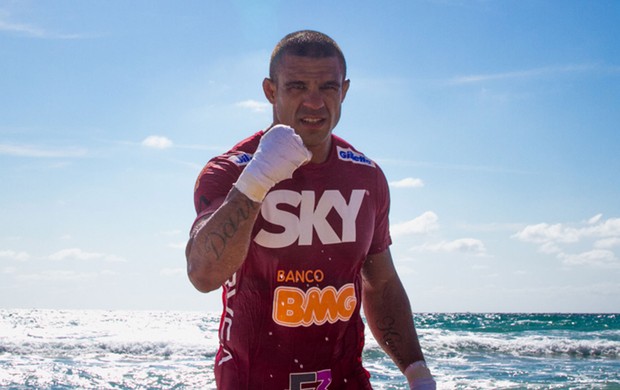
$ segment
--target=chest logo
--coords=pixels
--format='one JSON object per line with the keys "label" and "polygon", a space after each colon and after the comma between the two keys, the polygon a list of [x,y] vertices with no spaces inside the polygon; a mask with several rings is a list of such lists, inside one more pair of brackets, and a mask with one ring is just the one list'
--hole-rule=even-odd
{"label": "chest logo", "polygon": [[[274,232],[261,229],[254,240],[259,245],[270,248],[282,248],[290,245],[297,241],[300,246],[313,245],[313,232],[316,231],[319,241],[325,245],[356,241],[356,220],[362,204],[366,190],[354,189],[348,202],[338,190],[326,190],[317,201],[315,191],[301,191],[301,193],[289,190],[278,190],[270,192],[264,200],[261,210],[262,215],[265,220],[282,228]],[[334,210],[342,222],[342,230],[337,233],[327,220],[328,216]],[[282,209],[278,205],[288,205],[299,209],[298,215]]]}
{"label": "chest logo", "polygon": [[278,324],[282,326],[291,327],[322,325],[328,322],[332,324],[338,321],[348,321],[354,313],[357,303],[354,285],[349,283],[337,290],[332,286],[321,289],[313,287],[305,291],[295,287],[282,286],[275,289],[272,318]]}

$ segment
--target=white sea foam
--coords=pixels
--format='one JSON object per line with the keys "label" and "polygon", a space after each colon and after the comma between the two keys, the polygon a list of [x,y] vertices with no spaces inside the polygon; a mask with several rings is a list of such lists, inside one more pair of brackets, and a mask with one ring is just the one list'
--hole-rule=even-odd
{"label": "white sea foam", "polygon": [[1,311],[0,332],[1,348],[16,348],[15,352],[22,354],[35,349],[40,353],[45,353],[46,349],[56,354],[58,348],[70,351],[80,351],[84,352],[106,350],[132,354],[164,352],[166,346],[174,350],[190,352],[194,349],[199,350],[212,350],[217,347],[217,331],[218,323],[212,315],[208,316],[198,313],[179,313],[172,315],[168,313],[146,312],[66,311],[28,311],[18,310],[8,314]]}
{"label": "white sea foam", "polygon": [[[0,388],[24,389],[101,388],[132,389],[140,388],[159,389],[202,389],[214,387],[213,368],[218,342],[219,315],[209,313],[183,312],[111,311],[4,310],[0,310]],[[438,381],[438,389],[528,389],[569,388],[582,389],[620,387],[620,333],[615,318],[610,317],[608,328],[605,318],[597,318],[595,331],[574,331],[568,326],[553,324],[547,329],[538,317],[525,315],[520,318],[504,318],[500,316],[452,314],[429,316],[422,321],[418,331],[426,358]],[[376,390],[407,389],[402,373],[385,354],[367,329],[363,360]],[[535,331],[523,330],[533,325],[537,327]],[[513,324],[521,330],[512,332]]]}
{"label": "white sea foam", "polygon": [[187,388],[203,388],[213,381],[212,367],[214,355],[218,347],[217,334],[218,322],[216,316],[202,313],[192,313],[101,311],[2,310],[0,314],[0,387],[32,389],[67,388],[171,388],[180,384]]}
{"label": "white sea foam", "polygon": [[563,355],[575,357],[595,357],[618,358],[620,354],[620,341],[613,340],[613,332],[607,332],[606,336],[598,338],[592,335],[586,339],[580,339],[573,335],[566,334],[558,335],[546,335],[524,334],[516,336],[501,334],[493,334],[474,332],[437,332],[434,336],[427,339],[425,344],[426,348],[440,355],[444,354],[455,355],[476,353],[485,354],[500,354],[529,357],[541,357],[559,355]]}

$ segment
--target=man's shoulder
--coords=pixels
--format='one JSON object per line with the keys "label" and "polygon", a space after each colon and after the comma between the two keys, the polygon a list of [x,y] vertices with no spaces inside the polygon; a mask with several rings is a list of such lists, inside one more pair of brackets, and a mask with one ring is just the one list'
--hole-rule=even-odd
{"label": "man's shoulder", "polygon": [[244,152],[253,154],[257,148],[261,138],[265,131],[261,130],[240,141],[229,150],[228,153],[235,153]]}
{"label": "man's shoulder", "polygon": [[218,198],[222,198],[226,196],[246,165],[248,164],[258,146],[263,131],[260,131],[239,142],[228,151],[211,158],[202,169],[197,178],[194,189],[195,206],[198,213],[203,210],[214,200]]}
{"label": "man's shoulder", "polygon": [[224,177],[234,181],[241,172],[244,167],[248,164],[257,148],[263,132],[260,131],[239,142],[229,150],[225,152],[210,158],[204,166],[198,176],[198,182],[200,182],[206,180],[210,181],[219,178]]}
{"label": "man's shoulder", "polygon": [[241,167],[247,165],[251,159],[257,148],[261,137],[264,131],[260,131],[240,141],[227,151],[211,158],[205,167],[206,168],[215,165],[228,165]]}

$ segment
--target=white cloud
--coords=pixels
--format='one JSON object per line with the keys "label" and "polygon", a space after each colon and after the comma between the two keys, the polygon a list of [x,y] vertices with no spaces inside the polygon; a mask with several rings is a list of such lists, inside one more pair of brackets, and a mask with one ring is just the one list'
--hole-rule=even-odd
{"label": "white cloud", "polygon": [[157,149],[165,149],[169,148],[173,146],[173,142],[168,138],[163,136],[151,135],[146,138],[142,141],[142,145],[146,147]]}
{"label": "white cloud", "polygon": [[611,218],[588,229],[587,228],[587,233],[592,236],[597,237],[620,237],[620,218]]}
{"label": "white cloud", "polygon": [[7,19],[6,13],[0,13],[0,32],[7,32],[29,37],[33,38],[48,39],[78,39],[86,37],[79,34],[63,34],[50,31],[31,24],[14,22]]}
{"label": "white cloud", "polygon": [[5,267],[0,270],[0,273],[5,274],[12,274],[16,273],[17,269],[16,267]]}
{"label": "white cloud", "polygon": [[455,77],[447,83],[455,85],[466,84],[471,84],[490,81],[516,79],[531,78],[551,75],[566,74],[589,71],[601,70],[600,67],[590,64],[583,64],[579,65],[572,65],[537,68],[519,71],[507,72],[501,73],[481,74]]}
{"label": "white cloud", "polygon": [[596,215],[589,219],[587,223],[592,225],[597,223],[601,220],[602,216],[602,214],[600,213]]}
{"label": "white cloud", "polygon": [[594,247],[596,248],[603,249],[609,249],[611,248],[620,246],[620,237],[610,237],[612,238],[607,238],[599,240],[598,240],[594,243]]}
{"label": "white cloud", "polygon": [[0,31],[16,33],[33,37],[41,38],[45,37],[49,34],[44,30],[35,26],[26,24],[12,22],[0,19]]}
{"label": "white cloud", "polygon": [[92,260],[100,260],[110,262],[123,262],[126,260],[121,257],[114,255],[91,252],[87,252],[82,250],[78,248],[67,248],[54,253],[47,258],[54,261],[73,260],[87,261]]}
{"label": "white cloud", "polygon": [[562,253],[557,256],[567,265],[581,265],[594,266],[608,268],[620,268],[620,263],[612,251],[603,249],[595,249],[577,254],[569,254]]}
{"label": "white cloud", "polygon": [[562,253],[562,249],[556,244],[553,242],[545,242],[540,246],[539,251],[539,252],[549,254],[553,254]]}
{"label": "white cloud", "polygon": [[578,241],[580,233],[577,229],[565,227],[561,224],[556,224],[552,225],[545,223],[541,223],[539,224],[527,226],[513,236],[524,242],[542,243],[555,242],[553,241],[568,243]]}
{"label": "white cloud", "polygon": [[392,236],[399,236],[413,234],[424,234],[438,229],[438,217],[433,211],[426,211],[421,215],[412,220],[392,225],[390,229]]}
{"label": "white cloud", "polygon": [[527,226],[513,236],[524,242],[543,243],[551,242],[562,243],[574,243],[586,238],[620,238],[620,218],[612,218],[602,221],[600,214],[591,218],[586,222],[586,226],[573,227],[562,224],[552,224],[543,223]]}
{"label": "white cloud", "polygon": [[422,180],[418,178],[403,178],[405,179],[390,182],[389,185],[394,188],[419,188],[424,186],[424,184]]}
{"label": "white cloud", "polygon": [[254,100],[247,100],[236,103],[236,106],[246,109],[248,109],[254,112],[264,112],[268,111],[271,107],[271,104],[266,102],[262,102]]}
{"label": "white cloud", "polygon": [[439,243],[431,244],[425,244],[418,248],[415,248],[432,252],[455,253],[471,254],[481,256],[486,254],[486,248],[483,242],[480,240],[472,238],[462,238],[451,241],[443,241]]}
{"label": "white cloud", "polygon": [[0,253],[0,258],[3,258],[18,261],[25,261],[29,259],[30,257],[31,256],[27,253],[22,251],[16,252],[18,251],[8,250],[1,250]]}
{"label": "white cloud", "polygon": [[26,145],[0,144],[0,156],[1,154],[19,157],[46,158],[72,158],[85,156],[87,153],[86,149],[80,148],[69,148],[51,149],[38,146]]}
{"label": "white cloud", "polygon": [[[604,220],[602,214],[598,214],[581,223],[566,224],[558,223],[554,224],[542,223],[527,226],[511,236],[524,242],[539,244],[539,252],[549,254],[553,254],[566,265],[577,266],[615,267],[619,265],[617,256],[611,249],[620,245],[620,218],[611,218]],[[569,253],[568,244],[578,244],[591,245],[592,249],[577,253]]]}

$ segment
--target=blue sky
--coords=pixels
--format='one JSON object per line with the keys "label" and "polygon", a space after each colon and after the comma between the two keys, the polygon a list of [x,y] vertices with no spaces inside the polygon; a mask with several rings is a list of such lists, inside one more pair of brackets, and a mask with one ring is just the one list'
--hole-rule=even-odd
{"label": "blue sky", "polygon": [[273,46],[287,32],[308,28],[323,31],[339,41],[347,58],[351,85],[336,132],[381,164],[391,185],[393,255],[415,311],[491,311],[620,312],[620,31],[620,3],[616,1],[334,1],[297,2],[211,1],[131,1],[79,2],[0,1],[0,301],[0,308],[55,308],[219,310],[220,293],[204,295],[193,290],[185,275],[184,245],[194,216],[192,193],[196,175],[209,158],[270,123],[271,113],[260,87]]}

